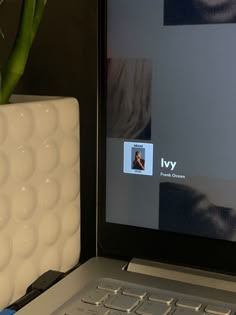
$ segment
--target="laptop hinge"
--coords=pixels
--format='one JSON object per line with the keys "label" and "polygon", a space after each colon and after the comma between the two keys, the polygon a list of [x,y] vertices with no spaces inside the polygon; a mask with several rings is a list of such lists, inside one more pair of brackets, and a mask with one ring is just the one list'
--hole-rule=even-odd
{"label": "laptop hinge", "polygon": [[236,292],[236,277],[227,275],[204,271],[196,269],[188,268],[174,265],[166,264],[144,260],[136,258],[133,258],[130,262],[128,266],[127,271],[149,275],[166,279],[173,280],[190,284],[193,284],[211,288],[219,289],[227,291]]}

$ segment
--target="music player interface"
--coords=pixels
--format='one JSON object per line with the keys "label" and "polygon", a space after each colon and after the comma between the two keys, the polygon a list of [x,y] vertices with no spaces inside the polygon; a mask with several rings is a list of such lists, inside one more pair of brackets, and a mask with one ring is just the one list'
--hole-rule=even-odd
{"label": "music player interface", "polygon": [[235,144],[236,126],[235,120],[236,114],[236,64],[235,60],[236,44],[235,38],[236,26],[236,11],[230,6],[211,10],[206,6],[196,5],[197,0],[180,1],[172,0],[108,0],[107,45],[107,177],[106,201],[107,207],[106,218],[108,222],[124,224],[236,241],[236,202],[235,198],[236,184],[236,148]]}

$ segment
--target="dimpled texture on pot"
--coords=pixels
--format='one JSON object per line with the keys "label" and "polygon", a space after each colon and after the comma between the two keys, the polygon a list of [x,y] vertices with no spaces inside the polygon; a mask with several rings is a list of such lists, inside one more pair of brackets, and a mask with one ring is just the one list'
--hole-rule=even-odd
{"label": "dimpled texture on pot", "polygon": [[80,254],[80,169],[79,108],[77,100],[73,98],[53,98],[49,100],[41,100],[0,106],[0,310],[23,295],[27,287],[41,274],[50,269],[66,272],[78,262]]}

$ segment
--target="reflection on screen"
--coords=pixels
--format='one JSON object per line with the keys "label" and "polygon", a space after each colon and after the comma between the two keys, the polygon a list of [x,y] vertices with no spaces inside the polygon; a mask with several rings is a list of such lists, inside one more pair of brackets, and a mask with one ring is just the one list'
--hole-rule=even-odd
{"label": "reflection on screen", "polygon": [[236,64],[235,60],[236,44],[235,38],[236,26],[236,0],[184,0],[177,4],[175,0],[119,0],[108,0],[107,25],[107,78],[107,159],[106,218],[108,222],[203,236],[217,239],[236,240],[236,201],[235,197],[236,185],[236,149],[235,142],[236,126],[235,122],[236,112]]}

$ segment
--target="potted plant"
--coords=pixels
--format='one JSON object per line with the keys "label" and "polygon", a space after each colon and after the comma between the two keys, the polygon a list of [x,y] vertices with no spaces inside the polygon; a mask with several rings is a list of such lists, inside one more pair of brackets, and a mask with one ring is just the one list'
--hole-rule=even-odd
{"label": "potted plant", "polygon": [[[13,92],[19,80],[24,72],[30,49],[33,43],[40,24],[47,1],[48,0],[24,0],[22,3],[22,7],[19,24],[14,45],[10,54],[5,63],[1,68],[1,74],[0,97],[0,104],[4,104],[8,103],[9,99]],[[1,28],[1,36],[4,37],[4,32]],[[4,4],[4,0],[1,0],[0,6]]]}
{"label": "potted plant", "polygon": [[[40,24],[46,5],[46,0],[22,0],[22,7],[18,29],[15,42],[11,52],[1,69],[0,105],[0,246],[1,250],[0,261],[0,310],[24,294],[27,287],[41,274],[49,269],[67,271],[78,262],[80,253],[80,183],[79,168],[79,121],[78,102],[73,98],[54,97],[50,98],[26,96],[12,97],[15,88],[24,71],[31,47]],[[1,37],[4,33],[4,29],[0,29]],[[0,8],[5,2],[0,0]]]}

